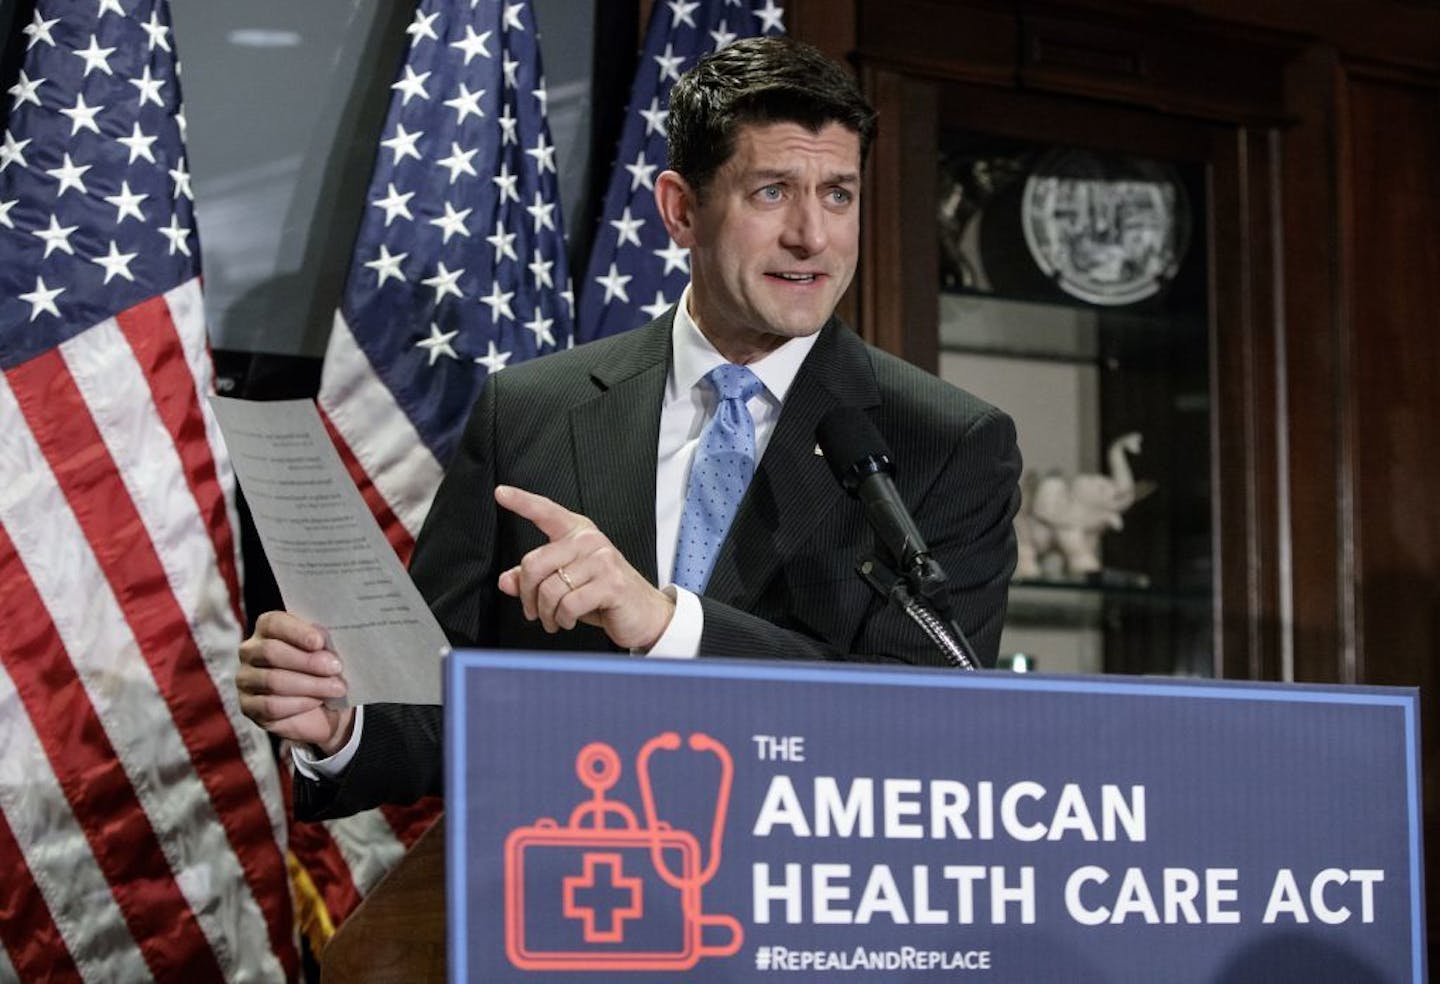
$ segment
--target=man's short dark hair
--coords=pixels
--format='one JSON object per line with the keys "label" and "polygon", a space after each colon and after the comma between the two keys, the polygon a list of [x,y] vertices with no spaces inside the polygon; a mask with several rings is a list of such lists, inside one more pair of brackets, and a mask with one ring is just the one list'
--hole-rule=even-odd
{"label": "man's short dark hair", "polygon": [[876,130],[876,113],[865,99],[850,73],[812,46],[787,37],[753,37],[737,41],[700,61],[672,87],[667,120],[668,163],[699,195],[733,153],[737,131],[745,124],[796,123],[816,133],[833,122],[859,135],[863,163]]}

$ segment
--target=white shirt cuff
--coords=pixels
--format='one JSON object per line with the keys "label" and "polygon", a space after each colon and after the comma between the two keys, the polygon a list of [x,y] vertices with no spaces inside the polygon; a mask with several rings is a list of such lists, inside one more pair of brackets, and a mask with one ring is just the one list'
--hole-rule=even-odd
{"label": "white shirt cuff", "polygon": [[675,611],[669,624],[661,636],[649,650],[642,654],[650,657],[690,659],[698,656],[704,625],[703,609],[696,594],[671,584],[661,588],[675,603]]}
{"label": "white shirt cuff", "polygon": [[357,751],[363,727],[364,705],[358,705],[355,710],[352,734],[346,744],[331,756],[318,758],[311,753],[309,744],[291,743],[291,757],[296,771],[311,781],[338,781]]}

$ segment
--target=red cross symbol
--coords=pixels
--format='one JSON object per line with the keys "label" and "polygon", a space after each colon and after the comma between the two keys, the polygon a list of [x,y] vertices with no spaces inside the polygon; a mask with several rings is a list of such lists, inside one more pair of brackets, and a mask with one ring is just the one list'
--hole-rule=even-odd
{"label": "red cross symbol", "polygon": [[[583,875],[566,877],[563,881],[563,913],[567,918],[580,919],[583,925],[583,937],[586,942],[624,942],[623,921],[643,916],[642,884],[640,878],[622,876],[622,857],[617,853],[586,853],[583,860]],[[622,906],[612,904],[599,907],[577,903],[577,896],[583,891],[588,895],[607,896],[616,891],[628,894],[629,904]],[[597,928],[597,913],[608,911],[608,928]],[[606,881],[597,884],[596,873],[599,868],[606,869]]]}

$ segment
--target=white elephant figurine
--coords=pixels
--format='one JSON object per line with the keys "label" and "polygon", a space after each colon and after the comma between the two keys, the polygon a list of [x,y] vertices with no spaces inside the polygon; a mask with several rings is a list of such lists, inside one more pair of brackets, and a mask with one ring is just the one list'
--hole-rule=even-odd
{"label": "white elephant figurine", "polygon": [[1117,438],[1108,449],[1109,474],[1047,475],[1034,482],[1032,490],[1022,490],[1024,501],[1015,521],[1018,546],[1017,578],[1039,578],[1042,574],[1042,563],[1046,555],[1056,551],[1063,559],[1065,573],[1076,577],[1100,571],[1100,536],[1106,529],[1123,529],[1122,513],[1154,489],[1154,483],[1135,483],[1127,456],[1141,452],[1142,435],[1134,431]]}

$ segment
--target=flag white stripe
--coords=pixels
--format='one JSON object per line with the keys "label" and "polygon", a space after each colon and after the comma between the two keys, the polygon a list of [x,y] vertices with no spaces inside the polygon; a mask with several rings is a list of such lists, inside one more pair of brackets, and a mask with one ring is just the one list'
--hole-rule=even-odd
{"label": "flag white stripe", "polygon": [[[205,427],[208,447],[225,505],[231,536],[233,560],[238,582],[244,584],[234,474],[222,435],[207,397],[213,390],[213,366],[206,340],[203,300],[199,279],[194,278],[163,294],[196,388]],[[244,760],[255,777],[275,837],[283,852],[287,842],[287,823],[279,783],[285,781],[278,771],[268,738],[241,714],[233,681],[237,655],[231,640],[217,639],[213,646],[204,638],[196,638],[237,735]],[[214,573],[207,581],[217,593],[216,605],[227,603],[227,586],[212,566],[205,573]],[[197,536],[203,536],[206,544],[213,544],[201,516]],[[178,593],[186,612],[198,612]],[[153,533],[156,526],[147,519],[147,526]]]}
{"label": "flag white stripe", "polygon": [[[342,313],[337,310],[324,362],[318,401],[376,488],[412,538],[417,536],[443,472],[394,398],[392,392],[377,378],[367,356],[360,350]],[[352,883],[363,897],[403,855],[405,848],[380,810],[373,810],[324,823],[350,873]]]}
{"label": "flag white stripe", "polygon": [[153,402],[147,381],[115,319],[105,321],[61,344],[59,350],[157,550],[173,595],[195,629],[207,632],[210,638],[196,638],[213,678],[221,661],[226,674],[215,683],[229,682],[235,655],[232,644],[240,633],[216,559],[205,519],[199,514],[173,440]]}
{"label": "flag white stripe", "polygon": [[444,471],[431,453],[387,386],[376,376],[367,356],[357,345],[342,312],[337,310],[323,365],[319,403],[351,449],[377,489],[413,539],[418,534]]}
{"label": "flag white stripe", "polygon": [[[0,461],[28,461],[25,495],[0,494],[0,517],[36,587],[165,854],[168,863],[221,967],[232,981],[283,979],[283,970],[269,945],[237,947],[238,940],[268,941],[267,925],[137,642],[75,516],[27,427],[0,429]],[[117,323],[112,318],[66,343],[61,350],[102,434],[124,435],[123,440],[106,439],[133,500],[147,523],[154,513],[196,514],[172,443]],[[163,521],[153,539],[170,583],[203,581],[214,564],[208,536],[183,529],[168,532]],[[0,387],[0,419],[23,420],[8,383]],[[138,488],[136,474],[148,475],[151,484]],[[229,637],[232,653],[239,632]],[[222,613],[234,626],[227,604]]]}
{"label": "flag white stripe", "polygon": [[[192,278],[164,295],[183,348],[195,385],[204,419],[208,446],[215,466],[216,476],[224,496],[233,545],[234,562],[238,580],[243,584],[243,571],[239,532],[240,525],[236,503],[236,481],[218,424],[206,398],[213,390],[213,364],[208,346],[200,279]],[[282,804],[276,817],[277,830],[283,830],[284,819]]]}
{"label": "flag white stripe", "polygon": [[[218,572],[206,518],[195,511],[194,499],[187,492],[173,504],[156,502],[153,511],[145,508],[148,498],[137,494],[133,477],[150,474],[145,464],[152,460],[140,454],[130,432],[122,429],[109,433],[102,424],[101,433],[121,468],[154,543],[183,543],[192,549],[183,556],[191,563],[180,566],[181,557],[165,550],[160,553],[171,587],[182,609],[189,615],[197,644],[235,732],[244,760],[254,776],[275,837],[283,855],[287,839],[281,780],[267,737],[241,714],[233,678],[238,660],[236,646],[243,629],[234,622],[227,585]],[[206,347],[202,300],[198,280],[193,279],[164,295],[195,383],[217,480],[224,494],[238,577],[241,572],[239,557],[239,522],[234,503],[234,475],[216,420],[205,396],[210,392],[212,367]],[[77,380],[100,425],[99,400],[115,400],[105,374],[96,374],[94,387]],[[94,332],[88,333],[61,347],[68,361],[68,347]]]}
{"label": "flag white stripe", "polygon": [[[8,673],[0,664],[0,805],[68,951],[86,981],[150,981],[151,973],[100,870],[86,838],[50,768],[48,758]],[[8,976],[0,972],[0,980],[17,980],[12,968]]]}
{"label": "flag white stripe", "polygon": [[[219,574],[205,518],[199,514],[171,435],[158,415],[143,374],[116,322],[110,319],[64,343],[60,349],[150,537],[180,609],[186,613],[197,648],[219,694],[273,825],[284,822],[276,769],[269,746],[256,741],[256,731],[241,716],[233,680],[240,629],[234,619],[227,586]],[[179,883],[198,915],[208,906],[219,923],[216,934],[200,921],[228,972],[237,956],[227,949],[246,932],[268,933],[262,915],[197,774],[187,770],[188,791],[204,809],[194,818],[185,811],[173,819],[178,831],[198,821],[206,830],[205,843],[196,842],[196,860],[217,862],[183,871],[172,862]],[[281,973],[273,952],[265,946],[254,955],[268,958],[264,966],[238,969],[270,976]],[[233,878],[237,893],[214,892],[210,884],[222,885]],[[96,707],[108,725],[112,712]],[[155,821],[155,810],[147,802],[147,811]],[[283,827],[277,834],[283,851]],[[183,744],[174,751],[185,756]]]}
{"label": "flag white stripe", "polygon": [[353,883],[362,896],[367,894],[374,886],[405,853],[405,847],[396,836],[392,827],[379,810],[370,810],[349,817],[324,822],[350,871]]}

